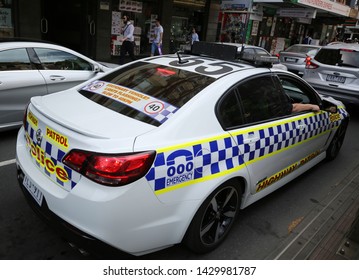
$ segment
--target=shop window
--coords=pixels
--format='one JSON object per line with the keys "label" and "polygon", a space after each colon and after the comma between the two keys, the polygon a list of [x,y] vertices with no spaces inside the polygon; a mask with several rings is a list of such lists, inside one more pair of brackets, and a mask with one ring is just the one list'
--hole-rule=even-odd
{"label": "shop window", "polygon": [[9,37],[14,37],[14,32],[13,17],[12,0],[0,0],[0,38]]}
{"label": "shop window", "polygon": [[155,20],[158,16],[157,10],[155,9],[157,5],[154,4],[155,0],[130,1],[118,0],[114,0],[112,4],[113,9],[112,12],[111,44],[111,56],[120,56],[120,49],[122,44],[121,39],[122,35],[121,30],[123,23],[122,19],[124,14],[128,16],[134,25],[135,29],[134,33],[135,45],[135,55],[149,53],[150,51],[151,30],[153,30],[155,24]]}

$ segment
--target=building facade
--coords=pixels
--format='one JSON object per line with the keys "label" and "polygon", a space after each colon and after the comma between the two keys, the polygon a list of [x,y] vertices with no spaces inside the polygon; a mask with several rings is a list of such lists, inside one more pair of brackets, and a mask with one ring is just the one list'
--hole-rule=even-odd
{"label": "building facade", "polygon": [[[349,37],[347,25],[357,24],[358,16],[357,2],[354,0],[253,0],[223,0],[221,10],[227,18],[233,18],[236,14],[242,17],[242,26],[246,27],[244,35],[234,29],[234,33],[238,36],[232,36],[239,44],[245,35],[245,41],[248,43],[263,47],[274,54],[295,43],[302,43],[305,37],[309,36],[313,39],[311,43],[319,45],[324,42],[329,41],[339,40],[343,41]],[[225,18],[222,22],[226,22]]]}
{"label": "building facade", "polygon": [[155,19],[160,18],[164,29],[163,48],[164,53],[171,53],[188,44],[191,29],[195,27],[201,39],[209,42],[220,41],[228,41],[240,43],[249,43],[261,46],[274,53],[294,43],[301,42],[304,36],[308,34],[314,39],[314,43],[319,44],[326,36],[330,40],[346,36],[346,24],[357,27],[358,12],[355,0],[336,0],[336,2],[328,0],[139,0],[135,1],[113,0],[0,0],[0,37],[19,37],[51,41],[71,48],[97,60],[117,62],[119,53],[122,17],[125,13],[131,18],[135,26],[136,54],[140,56],[149,55]]}
{"label": "building facade", "polygon": [[163,49],[165,53],[171,52],[188,42],[190,31],[195,26],[201,40],[207,40],[214,41],[217,27],[216,22],[217,12],[212,12],[219,8],[219,1],[199,0],[142,0],[134,1],[112,0],[23,0],[0,0],[0,37],[19,37],[51,41],[71,48],[97,60],[116,62],[118,58],[119,40],[123,14],[129,15],[135,26],[136,49],[137,55],[148,55],[150,51],[151,34],[153,34],[154,21],[158,16],[164,29]]}

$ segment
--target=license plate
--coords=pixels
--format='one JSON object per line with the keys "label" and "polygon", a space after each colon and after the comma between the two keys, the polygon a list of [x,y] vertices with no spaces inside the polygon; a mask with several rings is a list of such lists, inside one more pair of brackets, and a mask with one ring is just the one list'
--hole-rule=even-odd
{"label": "license plate", "polygon": [[346,79],[345,77],[332,75],[327,75],[326,80],[327,81],[341,83],[345,83]]}
{"label": "license plate", "polygon": [[35,201],[41,206],[43,198],[43,194],[42,193],[39,189],[31,180],[31,179],[26,176],[25,175],[23,182],[24,187],[25,187],[35,200]]}
{"label": "license plate", "polygon": [[297,59],[291,58],[286,58],[286,60],[285,58],[286,62],[297,62]]}

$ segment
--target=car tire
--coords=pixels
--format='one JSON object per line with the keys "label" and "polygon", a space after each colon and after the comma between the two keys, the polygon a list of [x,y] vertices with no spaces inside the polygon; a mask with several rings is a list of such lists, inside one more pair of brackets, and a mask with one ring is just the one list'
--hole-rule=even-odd
{"label": "car tire", "polygon": [[329,161],[335,159],[339,153],[339,152],[344,141],[345,136],[348,124],[348,120],[344,120],[338,128],[326,152],[326,159]]}
{"label": "car tire", "polygon": [[203,203],[196,213],[188,229],[183,242],[191,251],[201,254],[209,252],[218,247],[228,234],[239,212],[241,200],[241,192],[236,180],[230,180],[218,187]]}

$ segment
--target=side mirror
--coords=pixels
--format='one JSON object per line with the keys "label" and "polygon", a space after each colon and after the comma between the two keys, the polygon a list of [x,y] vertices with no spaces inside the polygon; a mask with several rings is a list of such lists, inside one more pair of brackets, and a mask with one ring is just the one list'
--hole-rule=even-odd
{"label": "side mirror", "polygon": [[329,113],[335,114],[338,113],[338,109],[337,105],[334,104],[329,101],[325,100],[323,100],[322,105],[323,110]]}
{"label": "side mirror", "polygon": [[338,107],[334,105],[335,106],[331,106],[324,108],[324,110],[330,113],[334,113],[334,114],[338,113]]}
{"label": "side mirror", "polygon": [[101,72],[101,67],[99,65],[95,64],[94,66],[93,64],[93,71],[96,73]]}

